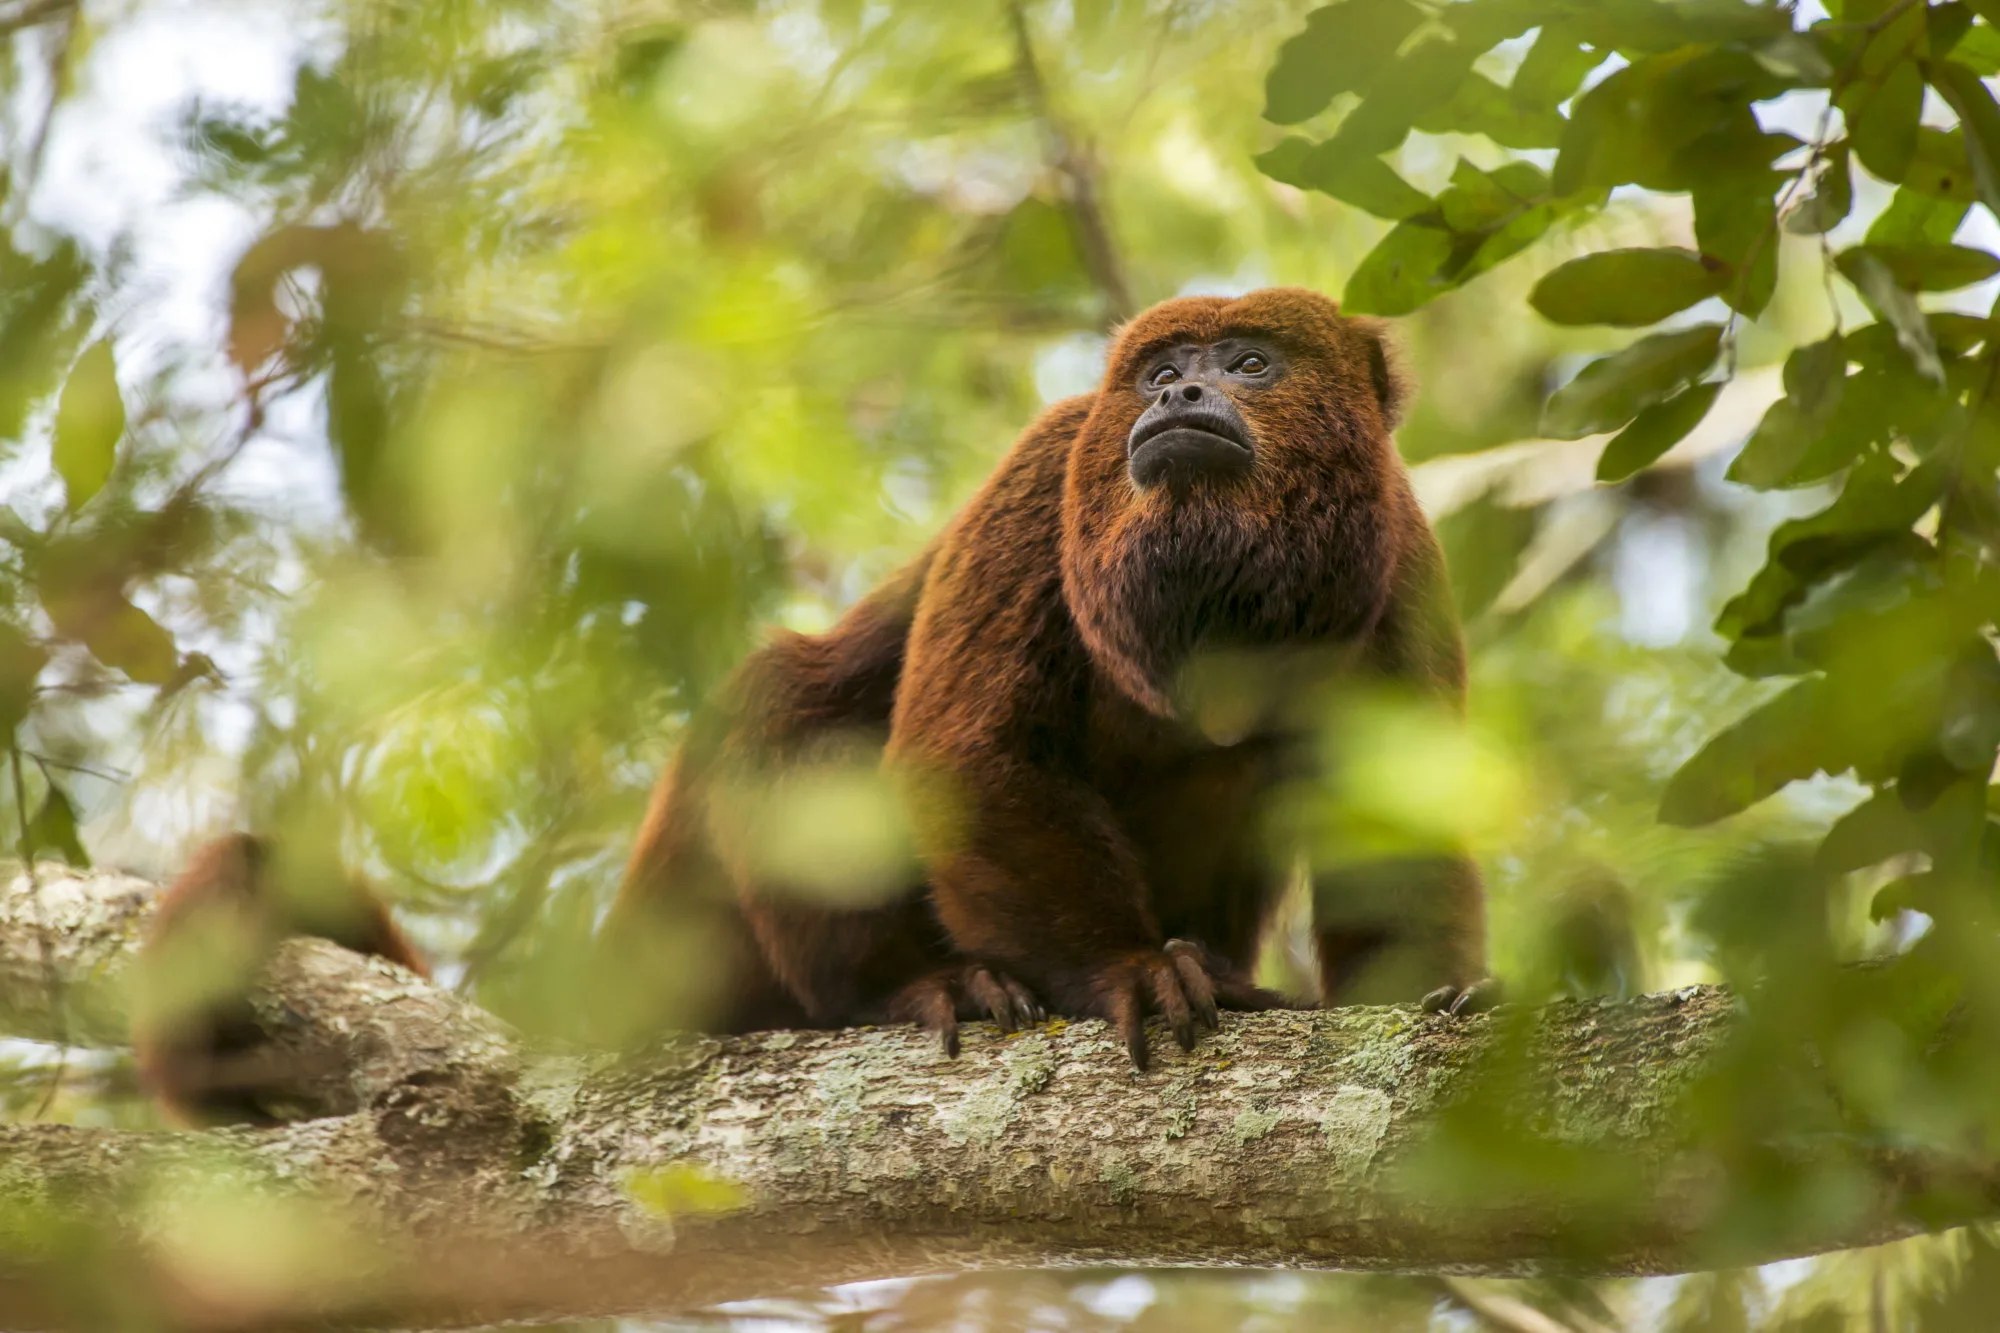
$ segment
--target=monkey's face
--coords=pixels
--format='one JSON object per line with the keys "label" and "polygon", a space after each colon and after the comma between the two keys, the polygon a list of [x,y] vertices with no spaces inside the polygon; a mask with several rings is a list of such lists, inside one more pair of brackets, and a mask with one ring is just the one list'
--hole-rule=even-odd
{"label": "monkey's face", "polygon": [[1286,360],[1271,338],[1250,336],[1203,343],[1182,343],[1156,351],[1142,360],[1135,388],[1150,400],[1127,435],[1127,468],[1134,484],[1143,489],[1164,485],[1183,488],[1207,482],[1223,482],[1246,475],[1254,461],[1257,445],[1239,402],[1267,391],[1284,379]]}
{"label": "monkey's face", "polygon": [[1128,323],[1111,352],[1105,380],[1072,445],[1065,482],[1062,557],[1065,597],[1093,656],[1131,696],[1153,711],[1167,713],[1170,679],[1197,649],[1334,644],[1366,627],[1386,596],[1406,487],[1390,436],[1405,393],[1374,321],[1342,317],[1333,301],[1300,289],[1269,289],[1235,300],[1196,296],[1161,303]]}

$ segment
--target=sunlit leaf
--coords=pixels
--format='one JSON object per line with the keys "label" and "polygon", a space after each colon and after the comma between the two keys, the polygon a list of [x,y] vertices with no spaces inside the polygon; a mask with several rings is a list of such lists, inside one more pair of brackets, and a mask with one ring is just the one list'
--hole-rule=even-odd
{"label": "sunlit leaf", "polygon": [[1848,127],[1848,139],[1854,151],[1871,173],[1889,182],[1901,182],[1916,154],[1925,80],[1913,62],[1896,63],[1878,79],[1855,81],[1842,96],[1839,103]]}
{"label": "sunlit leaf", "polygon": [[1707,414],[1723,386],[1719,381],[1696,385],[1643,411],[1608,444],[1599,458],[1596,475],[1599,482],[1620,482],[1658,459],[1693,430]]}
{"label": "sunlit leaf", "polygon": [[55,387],[53,380],[72,350],[77,323],[73,299],[88,271],[74,243],[64,240],[46,258],[34,259],[13,250],[0,236],[0,441],[17,439],[32,405]]}
{"label": "sunlit leaf", "polygon": [[1406,221],[1392,229],[1363,260],[1348,280],[1342,304],[1355,313],[1399,316],[1417,309],[1452,286],[1439,275],[1453,257],[1453,236],[1447,230]]}
{"label": "sunlit leaf", "polygon": [[1573,95],[1585,76],[1604,60],[1604,53],[1581,42],[1561,24],[1548,24],[1543,27],[1519,66],[1509,86],[1509,95],[1520,105],[1531,108],[1553,108]]}
{"label": "sunlit leaf", "polygon": [[1894,329],[1899,343],[1909,355],[1921,373],[1932,380],[1943,381],[1943,369],[1936,344],[1922,311],[1911,294],[1900,285],[1891,269],[1864,246],[1840,254],[1837,260],[1839,268],[1881,319]]}
{"label": "sunlit leaf", "polygon": [[1334,142],[1312,145],[1292,135],[1277,147],[1256,159],[1258,167],[1273,178],[1303,188],[1314,189],[1382,218],[1398,221],[1422,214],[1433,207],[1431,198],[1413,187],[1380,157],[1346,153]]}
{"label": "sunlit leaf", "polygon": [[1984,250],[1952,245],[1871,245],[1851,248],[1846,255],[1870,255],[1886,268],[1897,285],[1911,292],[1947,292],[1978,284],[2000,272],[2000,259]]}
{"label": "sunlit leaf", "polygon": [[131,680],[149,684],[165,684],[173,677],[178,658],[174,637],[143,610],[120,597],[107,603],[91,618],[82,637],[86,646],[100,662],[123,671]]}
{"label": "sunlit leaf", "polygon": [[89,868],[91,861],[78,836],[76,812],[67,794],[56,783],[50,782],[42,803],[30,823],[27,836],[38,858],[52,856],[72,866]]}
{"label": "sunlit leaf", "polygon": [[1967,204],[1924,194],[1905,187],[1897,191],[1889,205],[1870,226],[1865,238],[1869,244],[1949,244],[1969,209]]}
{"label": "sunlit leaf", "polygon": [[1650,325],[1722,291],[1729,274],[1721,265],[1705,263],[1699,254],[1682,248],[1606,250],[1571,260],[1543,277],[1530,294],[1530,302],[1538,312],[1555,323],[1579,325],[1598,324],[1631,327]]}
{"label": "sunlit leaf", "polygon": [[1659,817],[1663,823],[1686,827],[1702,825],[1745,810],[1794,781],[1823,772],[1838,773],[1852,765],[1843,742],[1844,733],[1827,712],[1828,689],[1822,680],[1810,679],[1796,685],[1713,737],[1673,775],[1662,797]]}
{"label": "sunlit leaf", "polygon": [[1783,177],[1753,165],[1745,172],[1716,174],[1693,190],[1697,241],[1706,259],[1728,266],[1729,277],[1720,294],[1731,307],[1753,318],[1762,313],[1776,290],[1779,251],[1775,192]]}
{"label": "sunlit leaf", "polygon": [[1407,0],[1341,0],[1311,13],[1305,30],[1285,42],[1266,81],[1266,118],[1281,125],[1304,121],[1322,110],[1340,93],[1368,90],[1392,63],[1400,45],[1423,21],[1423,12]]}
{"label": "sunlit leaf", "polygon": [[1890,545],[1923,542],[1907,530],[1934,503],[1945,481],[1942,468],[1920,467],[1900,477],[1896,461],[1879,453],[1859,458],[1835,501],[1819,512],[1778,525],[1768,542],[1769,559],[1743,592],[1726,604],[1715,625],[1718,633],[1728,639],[1775,633],[1788,609],[1804,600],[1813,584]]}
{"label": "sunlit leaf", "polygon": [[1960,116],[1966,151],[1981,200],[1996,217],[2000,217],[2000,106],[1977,73],[1956,61],[1945,60],[1931,63],[1927,70],[1932,84]]}
{"label": "sunlit leaf", "polygon": [[1425,114],[1450,103],[1469,75],[1478,51],[1450,39],[1434,36],[1421,38],[1395,60],[1363,102],[1343,120],[1333,140],[1346,151],[1362,154],[1381,154],[1397,148]]}
{"label": "sunlit leaf", "polygon": [[82,507],[103,487],[112,470],[118,444],[125,430],[126,415],[117,380],[111,340],[103,338],[87,349],[72,370],[59,401],[53,443],[53,463],[65,484],[68,507],[74,509]]}
{"label": "sunlit leaf", "polygon": [[1507,91],[1475,71],[1465,76],[1450,100],[1417,116],[1413,127],[1427,133],[1480,134],[1503,146],[1517,150],[1551,148],[1559,146],[1566,122],[1553,108],[1530,107],[1514,99]]}
{"label": "sunlit leaf", "polygon": [[1820,341],[1794,350],[1783,371],[1787,395],[1771,406],[1756,431],[1733,462],[1728,475],[1731,480],[1765,489],[1787,484],[1817,437],[1827,430],[1842,399],[1848,361],[1843,338],[1836,333]]}
{"label": "sunlit leaf", "polygon": [[1570,382],[1551,396],[1544,414],[1544,429],[1555,438],[1575,438],[1619,428],[1653,404],[1670,398],[1705,375],[1719,354],[1722,326],[1706,324],[1644,338],[1619,353],[1591,363]]}
{"label": "sunlit leaf", "polygon": [[1966,139],[1962,130],[1944,131],[1925,126],[1920,131],[1917,152],[1903,181],[1904,188],[1956,203],[1972,203],[1978,198],[1977,181],[1966,152]]}

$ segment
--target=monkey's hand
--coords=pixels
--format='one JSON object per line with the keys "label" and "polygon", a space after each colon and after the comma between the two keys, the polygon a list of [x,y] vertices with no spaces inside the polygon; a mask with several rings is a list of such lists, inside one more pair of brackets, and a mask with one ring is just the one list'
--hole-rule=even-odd
{"label": "monkey's hand", "polygon": [[1146,1070],[1149,1056],[1144,1019],[1155,1012],[1165,1018],[1182,1050],[1192,1050],[1201,1032],[1217,1030],[1220,1009],[1255,1011],[1286,1007],[1284,998],[1252,984],[1199,944],[1176,938],[1157,950],[1133,950],[1115,956],[1091,972],[1085,1006],[1090,1015],[1105,1019],[1121,1034],[1135,1069]]}
{"label": "monkey's hand", "polygon": [[1465,986],[1447,985],[1436,988],[1425,995],[1420,1002],[1423,1011],[1451,1016],[1467,1016],[1487,1011],[1500,1004],[1504,997],[1504,987],[1497,978],[1485,977]]}
{"label": "monkey's hand", "polygon": [[945,1053],[954,1058],[960,1053],[959,1020],[991,1019],[1006,1034],[1045,1019],[1044,1008],[1025,986],[987,963],[966,959],[947,964],[903,986],[886,1004],[889,1021],[913,1023],[936,1034]]}

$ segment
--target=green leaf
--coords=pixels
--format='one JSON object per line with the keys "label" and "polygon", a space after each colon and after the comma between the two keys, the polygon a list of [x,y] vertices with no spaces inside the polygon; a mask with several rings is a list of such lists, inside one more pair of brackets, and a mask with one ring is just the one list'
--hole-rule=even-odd
{"label": "green leaf", "polygon": [[1754,318],[1767,306],[1776,290],[1779,250],[1777,229],[1776,190],[1783,176],[1760,167],[1746,174],[1716,172],[1693,189],[1697,241],[1706,257],[1729,265],[1731,279],[1720,292],[1727,305]]}
{"label": "green leaf", "polygon": [[1504,89],[1476,71],[1465,76],[1450,100],[1415,117],[1413,128],[1432,134],[1457,133],[1482,135],[1500,145],[1517,150],[1553,148],[1560,144],[1566,122],[1554,109],[1523,106]]}
{"label": "green leaf", "polygon": [[1870,226],[1865,238],[1869,244],[1949,244],[1969,210],[1967,203],[1951,201],[1905,187],[1897,191],[1888,207]]}
{"label": "green leaf", "polygon": [[11,741],[19,725],[26,717],[32,702],[37,678],[49,659],[46,650],[12,623],[0,620],[0,743]]}
{"label": "green leaf", "polygon": [[1344,0],[1312,12],[1304,31],[1285,42],[1267,79],[1265,118],[1279,124],[1296,124],[1317,114],[1344,92],[1365,92],[1390,68],[1402,43],[1423,22],[1423,12],[1406,0]]}
{"label": "green leaf", "polygon": [[1585,76],[1605,60],[1604,52],[1581,43],[1560,25],[1544,25],[1516,72],[1509,87],[1509,94],[1518,105],[1533,109],[1553,109],[1573,95]]}
{"label": "green leaf", "polygon": [[1965,146],[1980,199],[1996,217],[2000,217],[2000,107],[1977,73],[1956,61],[1932,61],[1927,70],[1932,84],[1959,115],[1965,138]]}
{"label": "green leaf", "polygon": [[1784,85],[1760,69],[1747,53],[1689,46],[1663,55],[1649,56],[1613,74],[1576,100],[1554,171],[1554,191],[1563,196],[1591,188],[1635,184],[1662,191],[1685,190],[1714,177],[1718,154],[1734,158],[1743,146],[1763,138],[1749,103],[1780,90]]}
{"label": "green leaf", "polygon": [[1873,866],[1913,849],[1919,840],[1917,821],[1891,786],[1877,792],[1841,818],[1829,829],[1815,856],[1815,864],[1828,874],[1843,874]]}
{"label": "green leaf", "polygon": [[1934,57],[1942,57],[1950,54],[1967,34],[1972,26],[1974,13],[1969,5],[1954,0],[1945,0],[1945,3],[1932,3],[1926,12],[1928,53]]}
{"label": "green leaf", "polygon": [[1971,203],[1978,197],[1977,183],[1968,158],[1963,131],[1943,131],[1927,126],[1920,129],[1917,152],[1904,179],[1904,187],[1934,197],[1960,203]]}
{"label": "green leaf", "polygon": [[1879,924],[1906,910],[1934,914],[1938,913],[1940,900],[1949,900],[1950,890],[1949,878],[1935,871],[1925,871],[1895,879],[1879,888],[1870,901],[1870,919]]}
{"label": "green leaf", "polygon": [[1433,35],[1421,39],[1395,60],[1363,102],[1342,121],[1333,139],[1347,151],[1371,155],[1389,152],[1401,144],[1420,117],[1450,102],[1468,75],[1479,52],[1446,38]]}
{"label": "green leaf", "polygon": [[1688,435],[1709,412],[1723,386],[1720,381],[1698,384],[1646,409],[1607,445],[1600,457],[1596,475],[1600,482],[1621,482],[1652,463]]}
{"label": "green leaf", "polygon": [[86,504],[104,485],[113,467],[118,443],[124,433],[126,416],[116,377],[114,355],[109,339],[102,339],[88,347],[72,370],[60,397],[54,431],[53,462],[66,487],[67,505],[72,511]]}
{"label": "green leaf", "polygon": [[1304,164],[1315,147],[1314,142],[1299,135],[1286,135],[1277,145],[1253,158],[1253,165],[1267,177],[1300,188],[1310,188],[1303,178]]}
{"label": "green leaf", "polygon": [[1983,24],[1974,26],[1949,52],[1952,57],[1984,78],[2000,74],[2000,30]]}
{"label": "green leaf", "polygon": [[46,260],[33,261],[9,248],[0,232],[0,441],[17,439],[31,407],[53,389],[55,379],[74,348],[80,331],[74,298],[88,271],[73,242],[61,241]]}
{"label": "green leaf", "polygon": [[1578,438],[1622,427],[1648,407],[1670,397],[1703,377],[1718,357],[1723,329],[1719,324],[1707,324],[1650,336],[1614,355],[1596,360],[1550,398],[1544,413],[1544,430],[1555,438]]}
{"label": "green leaf", "polygon": [[1848,359],[1842,336],[1836,332],[1825,340],[1797,348],[1788,359],[1783,375],[1787,394],[1768,410],[1761,424],[1732,463],[1728,473],[1729,479],[1764,490],[1786,485],[1814,441],[1827,427],[1842,399]]}
{"label": "green leaf", "polygon": [[1792,209],[1784,218],[1785,229],[1792,234],[1820,235],[1832,230],[1851,213],[1853,198],[1852,180],[1847,142],[1843,140],[1828,146],[1821,172],[1814,183],[1813,193]]}
{"label": "green leaf", "polygon": [[1994,768],[1996,755],[2000,755],[2000,665],[1984,640],[1976,640],[1976,646],[1954,664],[1941,701],[1941,718],[1936,739],[1938,753],[1957,771],[1979,777],[1983,783]]}
{"label": "green leaf", "polygon": [[1501,497],[1490,491],[1438,520],[1437,536],[1444,550],[1460,620],[1469,622],[1490,607],[1516,575],[1520,557],[1539,528],[1539,509],[1534,506],[1513,506],[1503,503]]}
{"label": "green leaf", "polygon": [[1757,428],[1731,463],[1726,475],[1729,480],[1758,489],[1777,489],[1785,486],[1823,428],[1823,424],[1813,420],[1791,398],[1781,398],[1769,407]]}
{"label": "green leaf", "polygon": [[1453,234],[1440,228],[1405,221],[1392,229],[1373,249],[1350,276],[1343,295],[1343,305],[1352,312],[1390,316],[1408,314],[1451,288],[1453,284],[1439,276],[1453,256]]}
{"label": "green leaf", "polygon": [[85,644],[100,663],[122,670],[132,681],[149,684],[164,684],[172,678],[178,659],[174,637],[142,610],[120,596],[107,601],[91,619],[82,637]]}
{"label": "green leaf", "polygon": [[[1434,206],[1431,198],[1412,186],[1381,158],[1344,152],[1335,140],[1308,146],[1305,140],[1292,136],[1255,162],[1266,174],[1299,187],[1316,190],[1382,218],[1397,222],[1427,212]],[[1289,147],[1293,144],[1306,145],[1302,150]]]}
{"label": "green leaf", "polygon": [[1895,330],[1898,342],[1908,354],[1920,372],[1930,379],[1942,383],[1944,374],[1935,342],[1922,311],[1911,294],[1898,284],[1892,271],[1866,247],[1857,247],[1837,256],[1837,266],[1881,319]]}
{"label": "green leaf", "polygon": [[1558,324],[1579,325],[1599,324],[1629,327],[1650,325],[1723,291],[1728,273],[1721,264],[1707,264],[1697,252],[1675,248],[1633,248],[1600,252],[1569,261],[1544,276],[1530,294],[1530,304],[1546,318]]}
{"label": "green leaf", "polygon": [[1863,455],[1854,465],[1837,500],[1820,512],[1780,524],[1769,540],[1768,559],[1747,588],[1724,607],[1715,625],[1718,635],[1733,640],[1778,633],[1788,610],[1804,599],[1813,584],[1898,541],[1923,545],[1908,529],[1935,502],[1945,480],[1941,468],[1919,468],[1898,479],[1898,463],[1885,453]]}
{"label": "green leaf", "polygon": [[76,813],[68,796],[51,781],[42,803],[29,825],[27,836],[38,859],[52,855],[70,865],[87,869],[92,863],[78,836]]}
{"label": "green leaf", "polygon": [[1870,255],[1885,267],[1899,286],[1909,291],[1947,292],[1978,284],[2000,272],[2000,259],[1985,251],[1956,245],[1865,245],[1851,248],[1846,255]]}
{"label": "green leaf", "polygon": [[1685,828],[1704,825],[1746,809],[1791,783],[1821,772],[1839,773],[1852,765],[1843,748],[1843,730],[1825,706],[1828,690],[1822,679],[1810,679],[1796,685],[1713,737],[1671,777],[1661,801],[1660,822]]}
{"label": "green leaf", "polygon": [[1879,81],[1857,81],[1838,100],[1854,151],[1871,173],[1887,182],[1901,182],[1917,151],[1925,79],[1914,63],[1904,62],[1892,66]]}
{"label": "green leaf", "polygon": [[1549,200],[1549,182],[1545,174],[1530,162],[1511,162],[1488,173],[1461,157],[1454,169],[1450,188],[1441,193],[1436,203],[1442,219],[1452,230],[1463,233],[1486,232]]}

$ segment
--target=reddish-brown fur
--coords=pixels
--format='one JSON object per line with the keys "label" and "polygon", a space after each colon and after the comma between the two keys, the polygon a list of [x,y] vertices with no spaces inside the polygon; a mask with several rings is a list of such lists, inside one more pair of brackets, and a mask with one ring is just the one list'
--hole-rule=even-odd
{"label": "reddish-brown fur", "polygon": [[163,1013],[142,994],[134,1024],[135,1055],[141,1082],[173,1120],[190,1125],[271,1121],[263,1097],[277,1072],[263,1059],[258,1029],[247,1005],[247,990],[259,965],[286,937],[304,934],[325,938],[361,953],[382,957],[428,979],[429,964],[397,927],[379,896],[358,880],[337,876],[305,893],[280,886],[270,847],[255,836],[229,835],[206,844],[158,901],[141,954],[140,977],[167,958],[167,941],[180,932],[197,928],[198,918],[229,916],[253,949],[241,981],[192,1011]]}
{"label": "reddish-brown fur", "polygon": [[[621,976],[643,975],[663,931],[700,929],[732,977],[705,1017],[720,1030],[917,1018],[953,1037],[954,1017],[988,1012],[1005,1023],[1032,1012],[1015,978],[1060,1011],[1112,1019],[1144,1062],[1143,1015],[1164,1012],[1185,1045],[1216,1007],[1274,1004],[1244,978],[1288,867],[1271,853],[1261,817],[1299,751],[1290,713],[1279,707],[1231,744],[1212,743],[1176,713],[1176,676],[1201,650],[1237,650],[1270,663],[1294,686],[1373,672],[1455,702],[1463,691],[1463,655],[1444,589],[1441,557],[1389,437],[1405,394],[1378,329],[1309,292],[1278,289],[1234,301],[1197,297],[1157,305],[1122,331],[1100,392],[1046,410],[932,547],[822,636],[783,635],[748,661],[662,781],[605,936]],[[888,762],[919,789],[926,873],[881,909],[832,911],[744,870],[709,799],[724,774],[747,772],[768,783],[830,744],[873,756],[886,738]],[[1460,857],[1320,873],[1322,975],[1327,998],[1414,998],[1435,987],[1465,988],[1482,970],[1484,905],[1476,872]],[[1126,436],[1148,400],[1133,379],[1141,356],[1169,342],[1210,342],[1231,333],[1271,337],[1290,355],[1286,380],[1244,408],[1255,436],[1257,464],[1240,483],[1177,496],[1139,490],[1127,474]]]}

